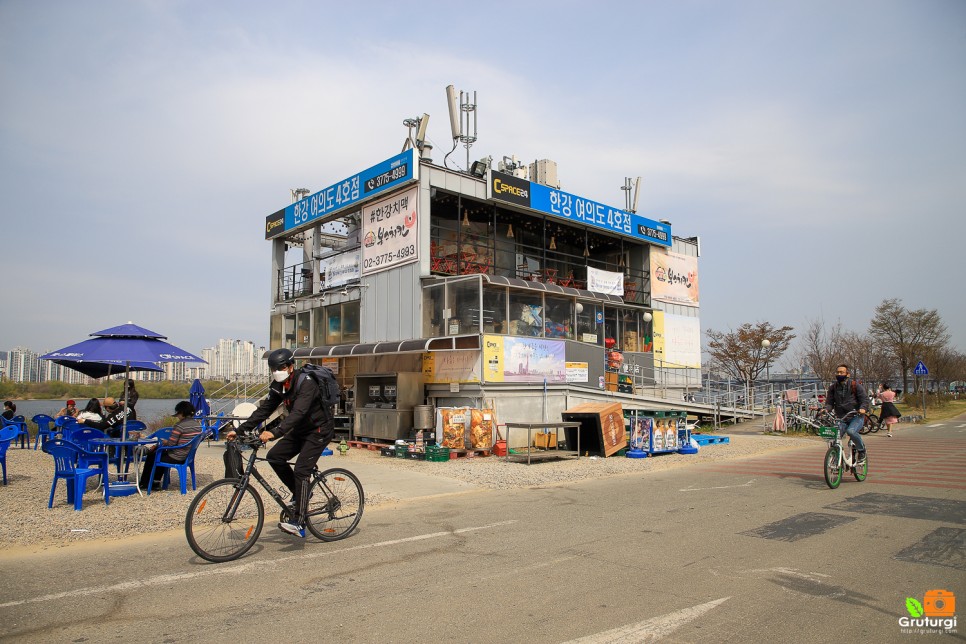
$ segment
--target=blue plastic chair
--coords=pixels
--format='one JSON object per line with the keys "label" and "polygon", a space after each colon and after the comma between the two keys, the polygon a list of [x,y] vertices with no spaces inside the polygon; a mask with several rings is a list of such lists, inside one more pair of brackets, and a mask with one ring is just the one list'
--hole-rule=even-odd
{"label": "blue plastic chair", "polygon": [[59,434],[62,439],[69,440],[72,433],[83,426],[78,423],[76,419],[70,416],[60,416],[55,419],[54,424],[58,428],[56,433]]}
{"label": "blue plastic chair", "polygon": [[2,466],[3,480],[3,485],[7,485],[6,454],[10,444],[16,437],[18,433],[17,429],[12,427],[6,427],[1,429],[0,430],[0,466]]}
{"label": "blue plastic chair", "polygon": [[[151,472],[151,478],[153,482],[156,468],[166,468],[162,481],[162,489],[167,490],[170,480],[170,471],[173,469],[178,471],[181,495],[187,495],[187,475],[190,470],[192,490],[196,490],[195,455],[200,443],[209,436],[210,432],[203,430],[190,441],[187,445],[189,449],[188,455],[183,463],[169,463],[161,461],[161,457],[164,452],[184,448],[186,445],[158,446]],[[147,491],[147,495],[151,494],[152,484]]]}
{"label": "blue plastic chair", "polygon": [[[67,503],[73,503],[75,511],[82,511],[83,497],[88,479],[97,476],[104,476],[108,467],[107,454],[91,452],[69,441],[58,439],[52,439],[45,444],[44,450],[54,458],[55,471],[48,506],[52,508],[56,488],[58,480],[63,479],[67,487]],[[103,485],[105,504],[110,504],[110,491],[106,476]],[[82,457],[90,464],[86,468],[77,464]]]}
{"label": "blue plastic chair", "polygon": [[0,421],[2,421],[2,427],[13,427],[17,429],[17,435],[13,440],[19,440],[20,446],[22,448],[29,446],[30,436],[28,431],[25,417],[21,415],[18,415],[9,420],[8,420],[0,416]]}
{"label": "blue plastic chair", "polygon": [[226,412],[219,412],[213,424],[210,419],[202,419],[202,427],[210,432],[210,437],[215,441],[219,440],[220,430],[224,422],[223,418]]}
{"label": "blue plastic chair", "polygon": [[36,424],[38,429],[35,441],[34,451],[36,451],[40,443],[45,442],[57,433],[54,425],[55,419],[47,414],[37,414],[30,419]]}

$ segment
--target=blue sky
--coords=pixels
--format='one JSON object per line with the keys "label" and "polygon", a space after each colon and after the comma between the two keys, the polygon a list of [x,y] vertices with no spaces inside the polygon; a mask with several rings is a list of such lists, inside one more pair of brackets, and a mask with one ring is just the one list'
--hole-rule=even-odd
{"label": "blue sky", "polygon": [[[478,92],[479,138],[470,155],[555,159],[563,190],[622,207],[624,177],[643,176],[639,214],[672,222],[675,235],[701,237],[701,327],[722,330],[761,320],[802,330],[811,319],[863,331],[881,299],[899,296],[909,308],[938,308],[960,352],[966,348],[966,307],[961,292],[966,204],[966,3],[959,0],[847,1],[401,3],[89,1],[83,2],[0,0],[0,205],[3,215],[1,348],[54,349],[78,341],[90,332],[130,320],[165,334],[173,343],[196,353],[223,337],[268,342],[270,245],[261,232],[265,216],[290,202],[289,188],[319,189],[398,153],[406,135],[402,119],[428,112],[437,163],[450,148],[444,86]],[[465,165],[462,147],[449,160]]]}

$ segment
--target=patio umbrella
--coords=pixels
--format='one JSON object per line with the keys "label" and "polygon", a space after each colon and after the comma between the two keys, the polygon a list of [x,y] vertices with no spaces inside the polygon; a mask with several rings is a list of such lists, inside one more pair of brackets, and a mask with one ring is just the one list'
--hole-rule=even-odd
{"label": "patio umbrella", "polygon": [[[128,377],[131,364],[174,362],[205,362],[204,360],[165,341],[167,337],[129,322],[129,323],[92,333],[90,339],[41,356],[40,359],[55,360],[61,359],[74,361],[79,364],[86,363],[123,363]],[[122,432],[122,440],[126,440],[127,417],[125,416]],[[127,407],[127,389],[125,389],[125,407]]]}
{"label": "patio umbrella", "polygon": [[206,416],[210,415],[210,407],[205,396],[205,390],[199,379],[195,379],[189,391],[189,401],[195,409],[198,416]]}

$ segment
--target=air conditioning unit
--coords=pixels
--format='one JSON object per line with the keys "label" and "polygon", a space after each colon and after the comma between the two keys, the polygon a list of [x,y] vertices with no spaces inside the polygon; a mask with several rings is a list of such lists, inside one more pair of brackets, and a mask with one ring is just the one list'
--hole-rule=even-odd
{"label": "air conditioning unit", "polygon": [[509,157],[504,156],[502,161],[498,162],[498,168],[501,172],[515,176],[522,179],[528,179],[529,175],[527,166],[518,160],[515,154]]}

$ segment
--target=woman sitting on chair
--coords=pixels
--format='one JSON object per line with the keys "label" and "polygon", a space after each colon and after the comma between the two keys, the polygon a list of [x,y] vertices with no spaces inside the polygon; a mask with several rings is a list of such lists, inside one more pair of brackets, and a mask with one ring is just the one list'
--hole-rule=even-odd
{"label": "woman sitting on chair", "polygon": [[87,404],[82,412],[80,412],[75,416],[79,422],[89,420],[98,422],[103,420],[102,411],[99,399],[93,397]]}
{"label": "woman sitting on chair", "polygon": [[[195,410],[192,404],[188,401],[181,401],[176,405],[174,414],[179,420],[173,429],[169,438],[162,441],[161,445],[167,446],[187,444],[203,430],[200,419],[194,418]],[[147,453],[139,481],[140,488],[147,489],[149,485],[159,486],[167,468],[156,469],[154,480],[151,480],[151,471],[157,457],[156,447],[152,446]],[[183,463],[188,456],[188,447],[181,449],[165,450],[161,457],[161,462],[174,463]]]}

